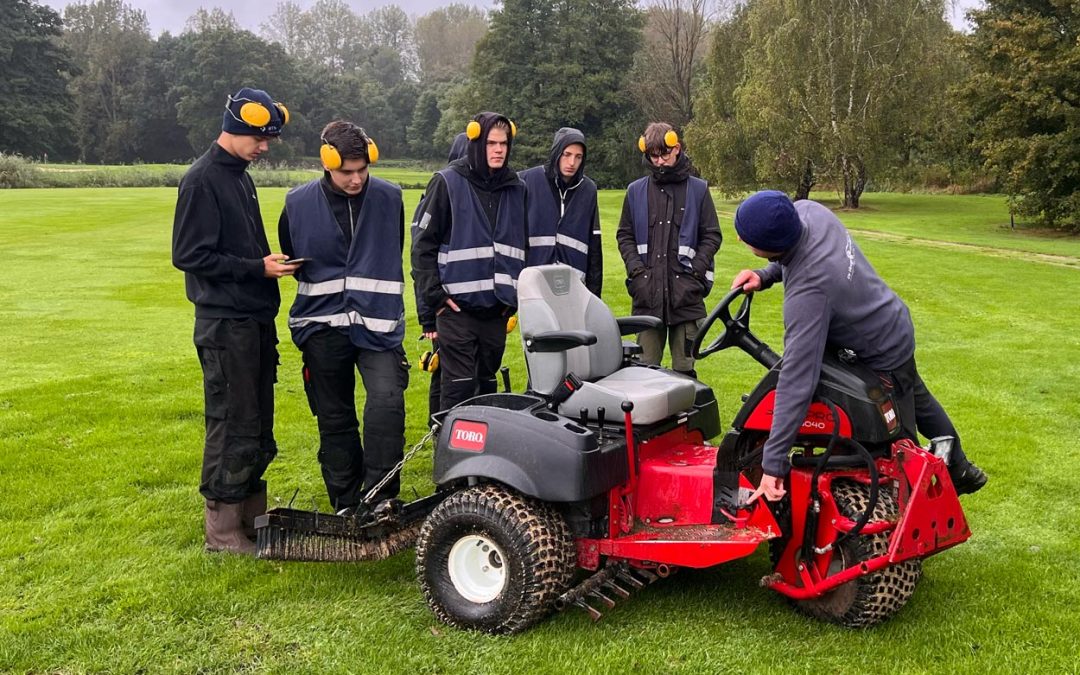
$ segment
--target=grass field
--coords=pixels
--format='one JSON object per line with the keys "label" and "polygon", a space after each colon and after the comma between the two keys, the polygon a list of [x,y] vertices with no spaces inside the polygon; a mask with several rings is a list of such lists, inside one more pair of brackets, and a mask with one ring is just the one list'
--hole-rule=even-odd
{"label": "grass field", "polygon": [[[23,167],[28,173],[28,184],[15,184],[16,187],[63,188],[90,187],[176,187],[189,165],[173,164],[101,165],[24,163]],[[318,168],[318,160],[309,160],[310,168],[284,168],[274,163],[272,159],[252,166],[251,172],[257,186],[287,187],[299,184],[318,176],[321,172]],[[387,160],[388,167],[379,163],[378,174],[383,178],[407,188],[423,188],[432,174],[418,162]]]}
{"label": "grass field", "polygon": [[[836,628],[801,617],[756,582],[770,570],[764,552],[716,569],[681,573],[641,592],[593,626],[581,612],[555,616],[524,635],[507,638],[459,632],[436,623],[418,591],[410,553],[369,564],[281,564],[202,552],[202,503],[197,491],[203,424],[199,366],[191,342],[193,312],[169,256],[174,189],[0,190],[0,225],[5,271],[0,283],[0,486],[0,672],[390,672],[399,673],[1032,672],[1060,673],[1080,671],[1080,501],[1077,497],[1080,355],[1080,239],[1011,232],[1003,198],[866,194],[864,211],[841,214],[876,267],[909,303],[917,325],[920,369],[959,427],[969,454],[992,476],[988,488],[963,500],[974,534],[970,542],[927,560],[923,580],[908,606],[887,624],[865,632]],[[271,498],[327,507],[316,460],[317,433],[303,397],[298,357],[282,318],[276,430],[281,453],[268,472]],[[717,392],[725,425],[762,372],[748,357],[729,350],[701,362],[698,372]],[[614,237],[622,195],[606,191],[601,194],[607,271],[604,298],[619,315],[629,309]],[[736,202],[719,202],[725,242],[717,258],[718,281],[755,262],[734,237],[730,215]],[[781,291],[775,289],[755,302],[754,328],[779,348]],[[408,394],[410,442],[423,435],[427,375],[414,370]],[[430,453],[424,451],[404,472],[405,493],[430,491]],[[260,189],[266,223],[276,223],[285,189]],[[507,352],[516,389],[525,384],[517,332]],[[420,352],[412,306],[405,347],[413,360]],[[283,307],[292,300],[295,284],[283,281]],[[407,191],[408,214],[420,193]]]}

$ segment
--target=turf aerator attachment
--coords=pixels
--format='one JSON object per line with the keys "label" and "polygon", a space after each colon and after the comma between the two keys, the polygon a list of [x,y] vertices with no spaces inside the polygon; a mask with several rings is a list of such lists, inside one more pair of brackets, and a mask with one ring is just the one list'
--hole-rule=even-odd
{"label": "turf aerator attachment", "polygon": [[381,560],[414,546],[424,519],[445,495],[436,494],[403,505],[400,511],[391,518],[376,520],[369,516],[343,516],[285,508],[273,509],[255,519],[257,536],[257,557],[263,559],[320,562],[353,562]]}

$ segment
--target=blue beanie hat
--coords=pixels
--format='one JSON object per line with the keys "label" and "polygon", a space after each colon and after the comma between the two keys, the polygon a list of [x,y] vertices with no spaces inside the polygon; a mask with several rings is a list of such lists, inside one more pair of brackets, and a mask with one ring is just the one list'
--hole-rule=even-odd
{"label": "blue beanie hat", "polygon": [[228,97],[223,116],[222,131],[238,135],[277,136],[281,134],[282,128],[289,120],[289,113],[283,105],[274,101],[265,91],[245,87]]}
{"label": "blue beanie hat", "polygon": [[742,241],[753,247],[762,251],[778,253],[787,251],[797,244],[804,228],[793,203],[784,192],[773,190],[767,190],[755,193],[745,200],[737,209],[734,221],[735,229]]}

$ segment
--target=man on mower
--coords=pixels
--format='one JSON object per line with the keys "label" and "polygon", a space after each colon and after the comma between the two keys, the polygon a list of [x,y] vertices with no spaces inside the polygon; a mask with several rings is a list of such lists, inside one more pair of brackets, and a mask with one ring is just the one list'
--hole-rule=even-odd
{"label": "man on mower", "polygon": [[[320,438],[318,457],[331,505],[340,513],[355,512],[365,495],[381,483],[370,502],[379,504],[398,496],[400,482],[397,474],[382,484],[403,456],[405,419],[404,392],[408,384],[408,364],[402,345],[404,334],[404,275],[401,255],[404,247],[404,216],[401,187],[370,175],[368,167],[378,159],[377,146],[358,125],[342,120],[330,122],[322,131],[320,155],[325,170],[323,176],[288,192],[279,222],[279,237],[284,253],[306,262],[298,263],[296,298],[290,310],[289,323],[293,340],[303,354],[303,380],[312,413],[316,416]],[[366,394],[363,415],[363,443],[359,432],[355,401],[355,373],[358,369]]]}
{"label": "man on mower", "polygon": [[796,204],[780,191],[761,191],[746,199],[736,210],[735,228],[740,238],[756,256],[770,260],[766,268],[739,271],[731,285],[749,292],[766,289],[778,282],[784,283],[783,313],[785,325],[783,364],[777,385],[771,433],[763,449],[763,478],[752,500],[763,494],[771,502],[785,495],[784,478],[790,470],[789,453],[813,397],[827,344],[852,350],[862,362],[878,373],[885,387],[892,390],[897,400],[901,424],[909,437],[917,439],[917,431],[929,438],[951,436],[955,439],[948,468],[958,495],[975,492],[988,482],[986,474],[966,458],[951,420],[923,382],[916,368],[914,330],[908,308],[889,286],[880,278],[839,220],[826,206],[805,199]]}

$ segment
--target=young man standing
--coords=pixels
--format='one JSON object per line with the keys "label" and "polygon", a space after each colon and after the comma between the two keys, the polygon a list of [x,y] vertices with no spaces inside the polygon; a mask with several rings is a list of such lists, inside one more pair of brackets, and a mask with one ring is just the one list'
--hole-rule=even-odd
{"label": "young man standing", "polygon": [[586,147],[584,135],[578,129],[563,127],[556,132],[547,163],[521,172],[520,177],[527,188],[529,199],[529,246],[527,260],[529,266],[557,263],[564,263],[576,269],[589,291],[599,297],[602,289],[603,275],[603,264],[596,184],[584,174]]}
{"label": "young man standing", "polygon": [[761,191],[744,200],[735,213],[735,228],[740,238],[754,254],[770,261],[763,269],[740,271],[730,286],[750,292],[766,289],[778,282],[784,283],[783,315],[785,323],[783,365],[776,391],[772,429],[763,451],[763,477],[752,499],[763,494],[770,502],[783,498],[792,444],[810,404],[819,379],[823,355],[827,344],[852,350],[897,396],[901,424],[913,440],[920,431],[925,437],[951,436],[955,439],[948,469],[958,495],[977,491],[988,481],[985,473],[966,458],[952,422],[922,380],[916,368],[914,330],[908,308],[876,272],[836,216],[825,206],[805,199],[795,204],[780,191]]}
{"label": "young man standing", "polygon": [[[278,228],[283,251],[296,259],[307,259],[297,268],[298,290],[288,318],[293,340],[303,354],[305,390],[320,432],[319,462],[332,507],[340,513],[356,512],[367,492],[383,481],[403,456],[405,419],[404,392],[408,384],[408,364],[402,345],[404,334],[404,281],[402,261],[404,242],[404,217],[401,187],[369,175],[369,165],[378,159],[377,147],[360,127],[341,119],[328,124],[321,133],[324,176],[288,192]],[[359,371],[366,394],[361,442],[356,412],[354,369]],[[372,504],[396,498],[401,482],[396,474],[372,495]]]}
{"label": "young man standing", "polygon": [[619,249],[627,270],[627,288],[632,300],[632,314],[650,315],[664,320],[664,326],[642,332],[637,339],[643,350],[641,362],[652,365],[660,365],[666,341],[670,344],[673,370],[696,377],[691,349],[700,321],[706,314],[704,299],[712,289],[714,257],[722,241],[716,211],[706,182],[691,175],[691,163],[673,127],[666,123],[651,123],[639,141],[639,149],[650,174],[628,185],[617,235]]}
{"label": "young man standing", "polygon": [[[437,332],[434,328],[436,323],[435,310],[427,305],[419,292],[415,292],[415,299],[419,324],[423,331],[421,338],[430,340],[430,354],[437,355],[441,351]],[[441,410],[441,373],[438,368],[438,359],[432,355],[429,359],[434,364],[429,364],[427,368],[430,373],[429,396],[429,418]],[[464,131],[454,137],[448,155],[447,166],[464,156],[470,142]],[[415,240],[420,231],[419,224],[422,220],[426,205],[426,194],[422,194],[414,213],[410,236]],[[414,292],[418,288],[414,285]]]}
{"label": "young man standing", "polygon": [[507,318],[517,310],[516,280],[525,262],[527,239],[525,188],[515,172],[507,166],[514,132],[513,124],[504,115],[488,112],[477,115],[466,129],[469,144],[465,156],[434,175],[427,186],[424,211],[419,217],[412,247],[412,273],[418,297],[436,313],[435,326],[422,325],[425,335],[437,335],[440,341],[441,409],[447,409],[476,394],[496,391],[496,376],[505,348]]}
{"label": "young man standing", "polygon": [[243,88],[227,99],[221,133],[206,153],[193,163],[180,182],[174,219],[172,257],[173,265],[184,272],[187,297],[195,306],[194,342],[203,371],[206,431],[200,490],[205,499],[205,543],[207,550],[255,554],[253,519],[266,508],[266,484],[261,477],[277,452],[273,431],[274,395],[278,357],[274,320],[280,303],[277,279],[293,273],[294,268],[280,263],[287,256],[270,252],[254,185],[246,170],[250,163],[265,153],[288,119],[288,111],[262,90]]}

